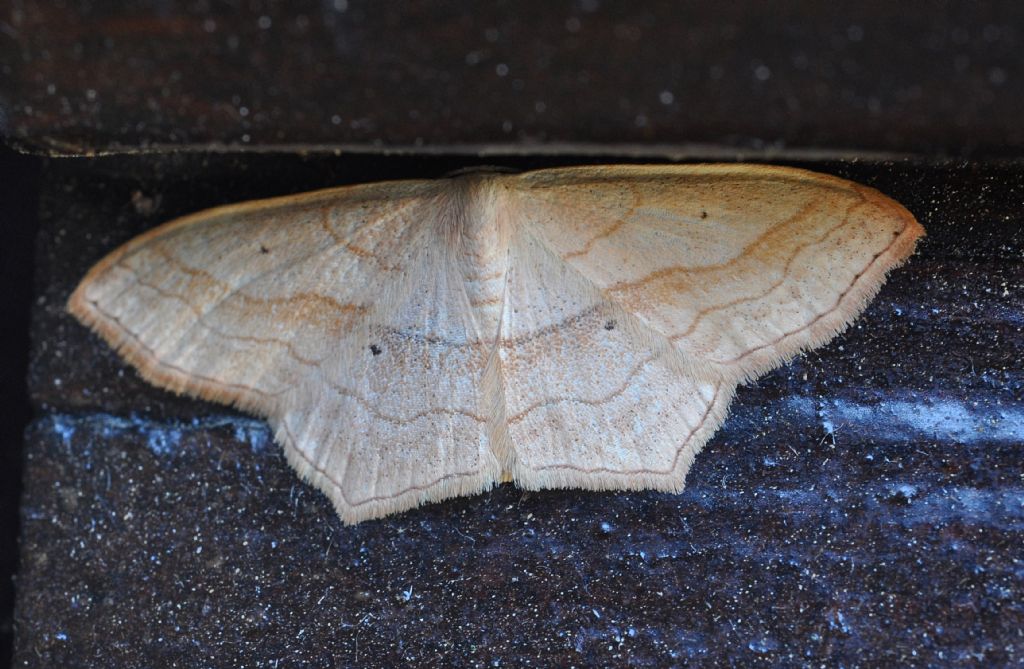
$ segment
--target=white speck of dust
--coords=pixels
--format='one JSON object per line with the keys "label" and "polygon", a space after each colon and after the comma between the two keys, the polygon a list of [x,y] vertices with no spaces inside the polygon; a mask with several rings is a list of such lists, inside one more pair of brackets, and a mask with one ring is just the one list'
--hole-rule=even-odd
{"label": "white speck of dust", "polygon": [[147,446],[155,455],[164,456],[171,454],[174,450],[174,445],[177,444],[181,437],[181,430],[177,429],[154,429],[149,431],[147,438]]}
{"label": "white speck of dust", "polygon": [[895,484],[892,489],[894,493],[900,495],[907,500],[911,500],[918,495],[918,487],[914,485],[906,483]]}
{"label": "white speck of dust", "polygon": [[836,610],[834,616],[830,622],[830,627],[839,630],[845,634],[849,634],[851,630],[842,611]]}
{"label": "white speck of dust", "polygon": [[827,418],[823,417],[821,422],[822,426],[826,433],[830,435],[834,434],[835,430],[834,424]]}
{"label": "white speck of dust", "polygon": [[236,441],[248,443],[252,452],[261,452],[266,448],[269,442],[269,435],[263,423],[256,421],[251,422],[238,423],[235,428],[234,437]]}
{"label": "white speck of dust", "polygon": [[756,653],[762,654],[770,652],[778,648],[778,643],[773,639],[769,637],[762,637],[751,640],[748,645],[748,648]]}
{"label": "white speck of dust", "polygon": [[71,420],[64,416],[55,416],[53,419],[53,430],[58,434],[65,445],[67,445],[75,434],[76,429]]}

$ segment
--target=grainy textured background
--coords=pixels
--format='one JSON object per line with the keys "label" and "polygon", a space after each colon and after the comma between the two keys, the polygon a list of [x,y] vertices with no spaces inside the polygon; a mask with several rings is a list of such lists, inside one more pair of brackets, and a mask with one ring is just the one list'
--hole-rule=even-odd
{"label": "grainy textured background", "polygon": [[[1013,166],[822,163],[813,167],[876,186],[904,202],[930,232],[910,264],[897,271],[863,318],[839,339],[741,390],[731,418],[698,459],[683,495],[564,492],[524,493],[507,484],[488,494],[441,503],[356,527],[342,527],[325,497],[297,480],[263,424],[215,406],[171,397],[144,384],[95,338],[63,313],[63,300],[89,265],[114,245],[171,216],[228,199],[289,192],[372,174],[343,158],[178,156],[49,163],[44,178],[31,390],[43,414],[29,432],[16,659],[25,666],[392,666],[399,663],[462,666],[680,666],[688,663],[1001,666],[1024,661],[1022,586],[1024,531],[1024,404],[1019,352],[1024,344],[1024,228],[1020,206],[1024,176]],[[387,169],[442,174],[451,164],[418,160]]]}
{"label": "grainy textured background", "polygon": [[[520,0],[514,3],[230,2],[10,0],[0,7],[0,138],[35,157],[0,156],[4,267],[11,295],[4,363],[13,390],[26,356],[27,303],[33,299],[30,386],[4,399],[4,458],[17,462],[26,402],[36,411],[25,437],[15,661],[21,667],[668,666],[1019,666],[1024,664],[1024,204],[1024,10],[1019,2],[697,3]],[[123,240],[177,215],[220,203],[376,179],[432,176],[480,162],[526,168],[604,159],[852,157],[803,165],[873,185],[907,205],[930,235],[850,331],[739,392],[729,421],[698,458],[684,494],[552,492],[526,494],[508,486],[347,529],[324,497],[296,479],[263,423],[217,406],[173,397],[148,386],[61,308],[88,266]],[[0,665],[12,615],[0,587]],[[57,159],[44,156],[111,152],[147,155]],[[27,241],[36,207],[40,224],[35,256]],[[34,295],[23,279],[36,258]]]}
{"label": "grainy textured background", "polygon": [[827,149],[1017,156],[1023,148],[1024,4],[1017,2],[894,2],[821,3],[796,0],[773,2],[606,2],[599,0],[515,0],[481,3],[410,0],[387,3],[341,0],[160,2],[100,0],[55,3],[11,0],[0,40],[8,40],[10,58],[1,62],[9,137],[19,146],[46,152],[132,151],[216,144],[245,148],[300,146],[402,147],[424,153],[458,145],[530,152],[551,150],[550,143],[596,148],[705,145],[699,151],[730,155],[740,150]]}

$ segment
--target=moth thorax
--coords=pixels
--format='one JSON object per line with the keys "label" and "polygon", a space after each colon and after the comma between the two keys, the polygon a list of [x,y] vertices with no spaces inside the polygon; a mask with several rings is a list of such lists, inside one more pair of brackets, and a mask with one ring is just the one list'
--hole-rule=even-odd
{"label": "moth thorax", "polygon": [[499,329],[508,267],[508,196],[492,176],[472,175],[459,180],[463,183],[459,235],[456,254],[465,283],[467,297],[483,337]]}

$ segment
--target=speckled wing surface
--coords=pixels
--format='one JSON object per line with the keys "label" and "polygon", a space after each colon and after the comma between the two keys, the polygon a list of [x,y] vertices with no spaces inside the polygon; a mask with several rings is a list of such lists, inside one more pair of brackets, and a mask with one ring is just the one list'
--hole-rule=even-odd
{"label": "speckled wing surface", "polygon": [[510,432],[517,456],[515,479],[530,487],[645,488],[680,491],[695,454],[722,423],[737,382],[760,375],[798,351],[827,341],[857,315],[882,283],[887,272],[908,257],[923,230],[903,207],[868,187],[803,170],[745,165],[587,167],[545,170],[516,176],[513,211],[518,212],[507,299],[512,311],[501,341]]}
{"label": "speckled wing surface", "polygon": [[493,339],[482,344],[466,304],[464,281],[435,227],[448,199],[443,182],[423,181],[361,186],[223,207],[172,222],[126,244],[93,269],[70,300],[70,310],[109,341],[149,381],[172,390],[231,404],[267,417],[295,470],[330,496],[343,520],[351,522],[414,506],[425,500],[478,491],[490,485],[500,474],[489,447],[490,429],[483,385]]}
{"label": "speckled wing surface", "polygon": [[482,172],[432,181],[406,181],[347,187],[214,209],[166,224],[122,246],[92,269],[68,302],[72,313],[96,330],[151,382],[173,390],[239,406],[267,417],[296,470],[329,496],[344,521],[357,522],[451,496],[476,492],[510,479],[527,488],[557,487],[681,489],[694,456],[723,421],[736,384],[760,374],[800,350],[825,342],[857,315],[891,269],[909,256],[922,229],[905,209],[870,188],[801,170],[741,165],[567,167],[515,175]]}

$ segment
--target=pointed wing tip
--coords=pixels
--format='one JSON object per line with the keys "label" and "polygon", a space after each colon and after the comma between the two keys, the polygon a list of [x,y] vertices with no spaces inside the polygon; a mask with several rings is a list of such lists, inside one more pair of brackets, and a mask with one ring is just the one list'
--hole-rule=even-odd
{"label": "pointed wing tip", "polygon": [[65,303],[65,310],[74,317],[81,323],[92,329],[94,320],[96,320],[95,311],[85,296],[85,283],[83,280],[74,290]]}
{"label": "pointed wing tip", "polygon": [[875,189],[852,182],[844,182],[855,190],[873,210],[865,216],[878,223],[878,236],[891,234],[891,239],[883,250],[871,258],[840,298],[835,307],[807,325],[799,337],[788,336],[779,341],[775,346],[749,352],[741,367],[742,381],[750,381],[785,363],[800,353],[825,345],[848,328],[864,311],[883,286],[891,272],[904,264],[913,254],[919,240],[926,235],[925,229],[903,205]]}
{"label": "pointed wing tip", "polygon": [[66,311],[87,328],[96,334],[128,365],[135,369],[147,383],[169,392],[236,407],[241,410],[266,416],[267,408],[258,397],[252,396],[211,379],[207,380],[200,379],[162,363],[147,346],[116,318],[103,311],[99,304],[87,296],[88,290],[95,281],[95,274],[91,272],[79,285],[69,298],[65,306]]}
{"label": "pointed wing tip", "polygon": [[133,366],[138,367],[139,363],[135,361],[136,356],[129,351],[129,337],[127,331],[115,320],[101,310],[96,303],[86,295],[92,283],[90,274],[77,287],[68,299],[65,308],[79,323],[98,335],[123,358]]}
{"label": "pointed wing tip", "polygon": [[[924,236],[926,231],[909,210],[897,201],[874,188],[850,182],[865,199],[879,210],[882,214],[881,218],[899,222],[902,235],[914,241]],[[913,252],[912,245],[907,255]]]}
{"label": "pointed wing tip", "polygon": [[868,299],[874,295],[884,282],[891,271],[906,262],[914,252],[917,244],[926,233],[924,228],[910,211],[897,201],[874,189],[865,186],[857,185],[858,190],[868,203],[873,206],[877,214],[873,217],[882,225],[890,225],[893,237],[889,245],[871,261],[864,271],[860,282],[876,284],[870,292]]}

